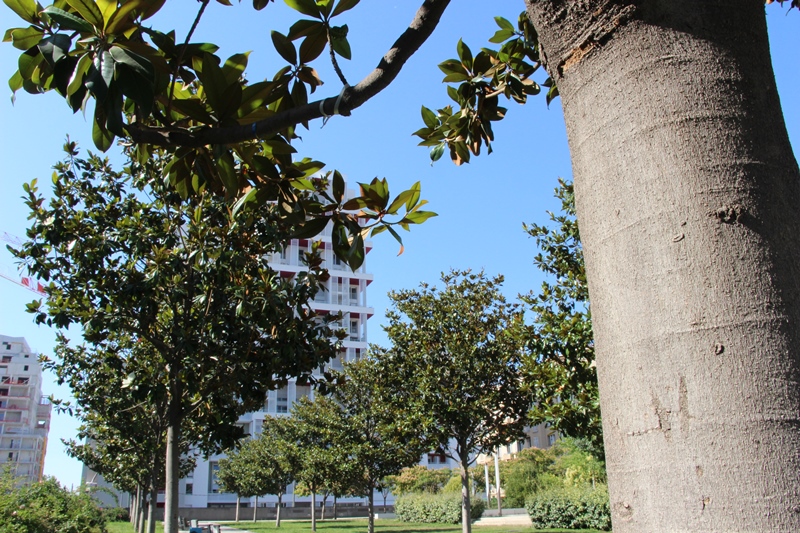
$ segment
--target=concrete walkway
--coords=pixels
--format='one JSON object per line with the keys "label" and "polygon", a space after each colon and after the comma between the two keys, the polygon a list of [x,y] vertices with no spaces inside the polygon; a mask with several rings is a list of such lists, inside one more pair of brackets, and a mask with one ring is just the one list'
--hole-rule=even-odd
{"label": "concrete walkway", "polygon": [[514,514],[516,515],[492,516],[485,516],[473,523],[474,526],[496,526],[515,525],[531,527],[532,523],[529,514]]}

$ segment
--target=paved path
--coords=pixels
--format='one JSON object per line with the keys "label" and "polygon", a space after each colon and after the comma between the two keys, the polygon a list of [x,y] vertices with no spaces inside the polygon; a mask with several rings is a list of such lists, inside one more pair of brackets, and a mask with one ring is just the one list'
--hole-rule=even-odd
{"label": "paved path", "polygon": [[533,526],[529,515],[525,514],[513,514],[515,515],[493,516],[486,516],[476,521],[473,525],[478,526],[497,526],[510,525]]}

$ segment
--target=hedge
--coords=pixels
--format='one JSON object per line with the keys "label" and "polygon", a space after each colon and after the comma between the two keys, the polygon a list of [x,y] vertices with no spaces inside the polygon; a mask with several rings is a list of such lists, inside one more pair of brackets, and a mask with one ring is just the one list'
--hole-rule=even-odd
{"label": "hedge", "polygon": [[[395,512],[399,520],[407,522],[426,523],[442,523],[457,524],[461,522],[461,494],[409,494],[398,497],[395,502]],[[476,520],[481,517],[485,509],[485,502],[480,499],[471,499],[471,520]]]}
{"label": "hedge", "polygon": [[611,526],[608,492],[606,486],[599,486],[595,489],[567,488],[558,488],[540,492],[526,499],[526,508],[531,518],[534,528],[596,529],[610,532]]}

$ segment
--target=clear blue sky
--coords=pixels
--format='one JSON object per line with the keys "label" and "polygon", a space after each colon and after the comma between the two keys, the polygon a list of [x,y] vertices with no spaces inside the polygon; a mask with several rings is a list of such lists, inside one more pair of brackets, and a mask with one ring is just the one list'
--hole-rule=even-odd
{"label": "clear blue sky", "polygon": [[[386,233],[377,238],[366,262],[376,278],[369,289],[369,303],[377,311],[369,325],[369,341],[386,344],[381,325],[388,300],[385,293],[393,289],[412,288],[422,281],[435,282],[442,271],[452,268],[486,269],[489,274],[505,274],[505,293],[509,299],[538,287],[542,279],[532,264],[535,253],[532,241],[521,231],[522,222],[546,222],[546,210],[558,209],[552,195],[558,177],[571,177],[571,168],[559,100],[547,109],[542,96],[523,107],[508,102],[509,116],[495,127],[495,152],[460,168],[443,159],[432,168],[425,151],[410,134],[421,126],[420,105],[436,108],[448,104],[437,63],[455,56],[455,45],[460,37],[475,51],[497,30],[492,18],[498,14],[514,22],[524,5],[520,0],[497,2],[464,1],[453,2],[434,35],[410,61],[394,84],[348,118],[335,117],[321,130],[319,121],[303,132],[298,155],[314,157],[341,171],[351,183],[385,176],[396,193],[420,179],[424,196],[439,216],[403,235],[407,250],[397,258],[397,245]],[[61,148],[66,135],[91,149],[90,124],[80,113],[73,116],[61,98],[54,94],[32,96],[20,91],[13,107],[8,97],[0,99],[2,189],[6,198],[0,213],[0,231],[24,237],[28,215],[21,198],[21,184],[36,177],[47,188],[54,163],[62,157]],[[286,32],[296,14],[279,1],[256,13],[248,1],[227,8],[212,1],[193,39],[221,44],[220,56],[253,50],[246,74],[250,80],[269,78],[283,65],[271,49],[268,29]],[[354,60],[342,63],[345,74],[353,85],[372,68],[412,18],[419,0],[364,2],[339,20],[349,25]],[[784,114],[795,147],[800,143],[800,107],[794,90],[800,83],[800,12],[767,6],[777,87],[782,90]],[[36,295],[0,278],[0,334],[26,337],[33,350],[51,354],[55,336],[53,330],[35,326],[23,306]],[[75,422],[65,415],[54,415],[44,471],[67,485],[80,483],[80,464],[64,455],[60,439],[74,436]],[[175,27],[179,36],[186,34],[198,3],[171,1],[153,25],[160,28]],[[0,46],[0,78],[10,78],[19,53],[7,42]],[[317,67],[326,84],[317,91],[320,96],[335,96],[341,88],[327,63],[319,60]],[[15,15],[3,5],[0,9],[0,28],[21,25]],[[56,387],[51,376],[45,376],[45,393],[65,398],[69,391]],[[3,246],[0,252],[0,268],[13,269],[13,259]]]}

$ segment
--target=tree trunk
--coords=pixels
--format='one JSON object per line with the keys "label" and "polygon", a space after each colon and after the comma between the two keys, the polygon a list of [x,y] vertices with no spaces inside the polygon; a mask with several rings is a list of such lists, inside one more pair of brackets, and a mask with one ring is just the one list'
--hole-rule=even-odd
{"label": "tree trunk", "polygon": [[240,509],[241,497],[238,493],[237,495],[236,504],[235,518],[235,522],[239,523],[240,515]]}
{"label": "tree trunk", "polygon": [[368,496],[368,533],[374,533],[375,528],[374,527],[374,489],[370,488]]}
{"label": "tree trunk", "polygon": [[276,528],[279,528],[281,524],[281,519],[282,497],[282,493],[278,493],[278,501],[276,509]]}
{"label": "tree trunk", "polygon": [[495,478],[496,490],[496,496],[497,504],[498,516],[502,516],[502,497],[501,482],[499,464],[499,447],[494,455]]}
{"label": "tree trunk", "polygon": [[459,458],[460,460],[460,474],[462,485],[461,494],[462,498],[462,533],[471,533],[471,508],[469,484],[469,453],[462,445],[458,448],[463,451]]}
{"label": "tree trunk", "polygon": [[255,496],[255,500],[253,510],[253,516],[252,521],[255,523],[257,520],[257,510],[258,496]]}
{"label": "tree trunk", "polygon": [[144,533],[145,529],[145,524],[146,502],[147,498],[146,493],[143,486],[141,487],[139,492],[138,501],[137,519],[136,532],[139,533]]}
{"label": "tree trunk", "polygon": [[177,371],[177,365],[173,365],[170,369],[171,393],[168,409],[168,419],[166,455],[166,480],[164,522],[164,533],[179,533],[178,523],[179,482],[180,478],[179,468],[180,464],[180,448],[182,415],[181,408],[181,388]]}
{"label": "tree trunk", "polygon": [[136,526],[137,508],[138,499],[140,491],[140,488],[137,484],[136,492],[131,494],[129,505],[129,521],[133,526],[136,531]]}
{"label": "tree trunk", "polygon": [[338,519],[337,510],[337,501],[338,499],[336,495],[334,495],[333,508],[333,519],[336,520]]}
{"label": "tree trunk", "polygon": [[697,532],[800,531],[800,297],[800,175],[786,132],[770,62],[763,2],[749,0],[526,1],[562,99],[573,164],[577,208],[590,292],[614,533],[674,531]]}
{"label": "tree trunk", "polygon": [[153,481],[150,488],[149,501],[147,519],[147,533],[155,533],[156,525],[156,514],[158,494],[158,488],[156,482]]}
{"label": "tree trunk", "polygon": [[130,518],[133,526],[134,531],[138,531],[140,499],[142,490],[140,485],[137,485],[135,495],[132,499],[131,508],[131,514]]}
{"label": "tree trunk", "polygon": [[327,502],[328,493],[324,491],[323,496],[321,508],[321,520],[325,521],[326,500]]}

